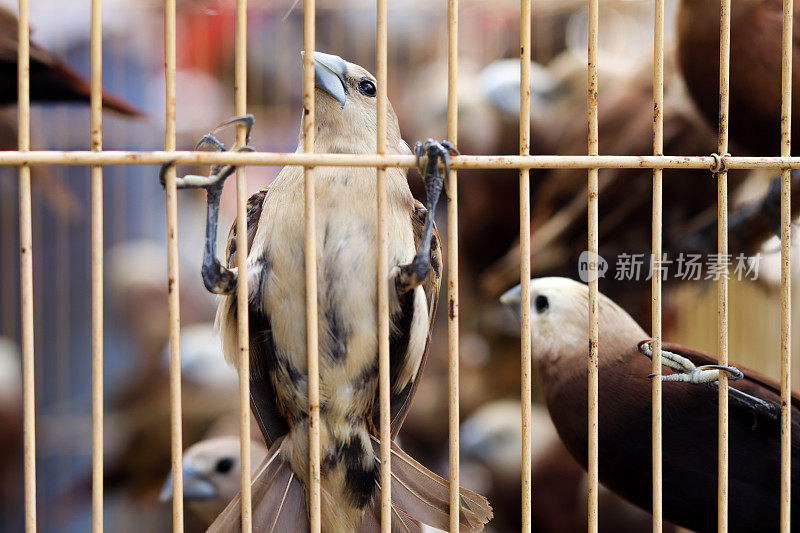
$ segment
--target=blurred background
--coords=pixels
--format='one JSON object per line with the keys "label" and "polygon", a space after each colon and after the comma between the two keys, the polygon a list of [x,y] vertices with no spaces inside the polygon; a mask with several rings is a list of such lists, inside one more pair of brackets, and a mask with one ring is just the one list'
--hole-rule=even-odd
{"label": "blurred background", "polygon": [[[170,507],[157,499],[170,466],[164,197],[154,166],[109,167],[104,170],[106,527],[111,531],[169,531]],[[33,167],[33,202],[38,522],[41,531],[87,531],[91,520],[90,265],[89,167]],[[517,171],[475,170],[459,172],[461,343],[462,484],[488,496],[496,509],[491,531],[519,531],[520,384],[518,327],[496,298],[519,281]],[[518,152],[519,78],[519,2],[460,0],[459,149],[466,154],[513,154]],[[205,194],[183,191],[179,196],[179,228],[184,422],[184,447],[214,435],[236,435],[236,375],[224,363],[213,326],[215,299],[204,290],[200,277]],[[108,150],[157,150],[163,148],[164,106],[162,4],[153,0],[103,2],[104,89],[143,112],[144,118],[104,112],[103,145]],[[586,154],[586,10],[584,1],[537,0],[533,6],[532,153]],[[638,0],[600,0],[600,154],[639,155],[652,154],[652,3]],[[287,1],[252,0],[248,12],[248,110],[256,116],[252,145],[261,151],[290,152],[296,148],[302,96],[302,8]],[[389,95],[407,142],[445,135],[447,85],[446,2],[396,0],[389,3]],[[177,124],[179,149],[190,149],[199,137],[233,114],[233,0],[178,0]],[[17,170],[0,167],[0,520],[0,531],[22,531],[21,408]],[[622,253],[650,254],[651,170],[600,170],[600,251],[613,267],[600,286],[650,330],[650,280],[613,280],[614,257]],[[586,170],[533,171],[533,274],[578,277],[578,255],[586,248]],[[731,282],[730,359],[775,377],[779,375],[779,244],[761,234],[738,249],[763,255],[757,281]],[[537,531],[585,531],[585,475],[558,441],[545,409],[537,403],[534,413],[533,521]],[[715,251],[716,183],[708,171],[664,171],[664,247],[672,260],[681,250],[707,254]],[[429,467],[447,475],[447,323],[444,315],[438,319],[426,371],[400,439],[405,448]],[[685,88],[674,56],[676,0],[666,2],[665,154],[706,155],[716,151],[716,135],[697,112]],[[375,7],[359,0],[317,0],[317,48],[375,70]],[[89,1],[38,0],[31,5],[32,40],[84,76],[89,70]],[[664,339],[716,353],[716,291],[712,281],[677,282],[671,275],[664,288]],[[33,149],[88,150],[89,112],[87,104],[34,104],[31,129]],[[605,493],[601,499],[600,524],[602,531],[650,531],[650,516]],[[731,171],[731,207],[759,205],[774,176],[770,172]],[[16,106],[0,108],[0,149],[16,149]],[[248,188],[254,192],[272,181],[279,167],[249,167]],[[235,211],[233,186],[224,191],[221,227],[229,227]],[[203,529],[188,511],[187,530]],[[411,187],[422,200],[422,183],[416,176]],[[16,10],[15,1],[1,0],[0,5]],[[443,209],[439,233],[446,235]]]}

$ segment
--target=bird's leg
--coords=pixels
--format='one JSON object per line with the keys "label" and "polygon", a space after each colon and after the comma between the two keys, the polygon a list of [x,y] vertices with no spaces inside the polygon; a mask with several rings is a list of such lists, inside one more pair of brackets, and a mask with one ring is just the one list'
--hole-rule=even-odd
{"label": "bird's leg", "polygon": [[[187,175],[176,179],[177,188],[206,188],[207,197],[206,235],[202,268],[202,277],[207,290],[216,294],[230,294],[236,290],[236,269],[229,269],[223,265],[217,257],[216,244],[220,199],[225,180],[236,171],[236,165],[213,165],[208,176]],[[230,119],[217,126],[214,131],[226,126],[240,123],[246,126],[246,142],[250,141],[250,132],[254,122],[253,115],[245,115]],[[225,145],[215,137],[212,132],[201,137],[194,150],[197,150],[204,146],[209,145],[219,151],[225,151]],[[165,183],[165,171],[174,163],[167,163],[161,167],[159,175],[162,187]],[[231,151],[255,151],[247,144],[243,146],[234,146]]]}
{"label": "bird's leg", "polygon": [[[396,281],[397,294],[402,294],[420,285],[427,277],[430,267],[431,244],[435,215],[435,211],[439,197],[444,185],[445,176],[449,174],[449,159],[451,154],[458,155],[458,151],[453,144],[448,141],[437,141],[429,138],[425,143],[419,142],[415,145],[415,153],[417,160],[417,164],[424,177],[426,189],[426,197],[425,206],[427,211],[426,218],[416,255],[410,264],[401,266]],[[427,154],[427,161],[423,168],[421,161],[424,154]]]}
{"label": "bird's leg", "polygon": [[[662,364],[677,373],[661,376],[662,381],[685,382],[695,384],[712,384],[718,382],[720,371],[727,373],[729,380],[738,380],[744,377],[743,373],[735,367],[720,365],[704,365],[697,367],[689,359],[672,352],[661,349]],[[654,341],[650,340],[640,343],[639,348],[640,353],[652,359],[652,345]],[[652,374],[648,377],[654,377],[658,374]]]}

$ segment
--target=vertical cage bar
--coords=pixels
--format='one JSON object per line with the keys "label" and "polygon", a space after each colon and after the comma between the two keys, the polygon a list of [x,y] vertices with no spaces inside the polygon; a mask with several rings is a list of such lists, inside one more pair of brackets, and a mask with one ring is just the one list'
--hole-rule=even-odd
{"label": "vertical cage bar", "polygon": [[[306,316],[308,388],[309,440],[309,516],[311,533],[319,533],[321,529],[320,431],[319,391],[318,317],[317,310],[316,228],[315,199],[315,179],[313,167],[306,167],[304,171],[305,189],[305,234]],[[304,0],[304,110],[303,130],[304,140],[304,152],[309,153],[314,152],[315,126],[315,91],[314,58],[315,36],[315,0]]]}
{"label": "vertical cage bar", "polygon": [[[790,516],[791,508],[791,331],[791,169],[781,169],[781,298],[781,479],[780,527],[782,533],[788,533],[791,528]],[[788,157],[791,153],[792,60],[793,40],[793,0],[783,0],[782,53],[781,156]]]}
{"label": "vertical cage bar", "polygon": [[[378,254],[377,277],[379,369],[379,384],[381,483],[381,532],[387,533],[391,532],[391,435],[390,402],[389,306],[388,299],[388,235],[386,177],[386,168],[377,168]],[[388,71],[387,21],[387,9],[386,0],[377,0],[376,44],[377,82],[378,87],[377,100],[377,154],[386,154]]]}
{"label": "vertical cage bar", "polygon": [[[728,200],[727,171],[723,164],[718,176],[718,242],[717,259],[720,266],[725,265],[725,269],[718,281],[718,357],[720,365],[728,365],[728,286],[727,260],[728,248]],[[725,372],[720,372],[718,391],[718,532],[725,533],[728,529],[728,380]],[[721,0],[720,19],[720,60],[718,153],[722,156],[728,151],[729,72],[730,60],[730,0]]]}
{"label": "vertical cage bar", "polygon": [[[20,166],[19,171],[20,273],[21,297],[21,335],[23,378],[23,411],[25,522],[26,533],[36,532],[36,460],[35,437],[35,377],[34,354],[34,313],[31,192],[30,166]],[[18,43],[18,150],[27,152],[30,148],[30,76],[29,5],[28,0],[19,0]]]}
{"label": "vertical cage bar", "polygon": [[[532,381],[530,302],[531,257],[530,206],[530,169],[522,169],[519,173],[520,215],[520,230],[521,342],[521,393],[522,433],[521,484],[522,506],[522,533],[530,533],[532,516],[532,437],[531,433]],[[520,98],[519,147],[520,155],[530,155],[530,76],[531,54],[531,0],[521,0],[520,17]]]}
{"label": "vertical cage bar", "polygon": [[[104,425],[103,396],[103,317],[103,303],[104,297],[103,278],[104,244],[103,221],[103,170],[101,165],[94,165],[91,170],[91,252],[92,380],[92,532],[99,533],[103,532],[103,429]],[[91,151],[102,151],[102,21],[101,0],[92,0],[91,5],[90,40],[91,53],[90,132]]]}
{"label": "vertical cage bar", "polygon": [[[459,419],[459,325],[458,270],[458,229],[457,174],[455,170],[450,170],[446,187],[447,209],[447,228],[448,320],[448,368],[449,446],[450,504],[450,533],[458,533],[460,512]],[[448,39],[448,84],[447,107],[447,138],[457,147],[458,113],[457,83],[458,75],[458,0],[448,0],[447,17]]]}
{"label": "vertical cage bar", "polygon": [[[175,166],[170,166],[167,170],[165,178],[168,269],[169,342],[170,348],[169,381],[171,440],[171,464],[173,480],[173,532],[182,532],[184,527],[182,459],[182,403],[181,398],[180,329],[179,274],[177,232],[177,199]],[[176,0],[164,0],[165,86],[165,151],[172,151],[176,149],[175,104],[176,90]]]}
{"label": "vertical cage bar", "polygon": [[[237,262],[237,327],[239,370],[239,421],[240,439],[241,529],[242,533],[250,533],[252,526],[250,423],[250,386],[249,331],[249,300],[247,268],[248,245],[247,228],[247,193],[245,168],[239,167],[236,172],[236,197],[237,201],[236,236]],[[247,113],[247,0],[237,0],[235,18],[235,78],[234,82],[235,114],[241,116]],[[240,123],[237,128],[237,146],[247,145],[246,127]]]}
{"label": "vertical cage bar", "polygon": [[[662,251],[662,223],[663,219],[662,204],[662,185],[663,169],[653,169],[652,222],[652,253],[651,258],[652,277],[651,306],[653,349],[651,373],[656,374],[656,379],[651,379],[652,396],[652,533],[661,533],[663,525],[662,494],[663,481],[662,468],[662,383],[660,377],[661,369],[662,319],[662,275],[661,271]],[[654,29],[653,111],[654,115],[653,132],[653,155],[663,155],[664,35],[664,0],[655,0]]]}
{"label": "vertical cage bar", "polygon": [[[597,269],[596,261],[598,250],[598,168],[588,169],[588,204],[587,208],[588,228],[588,250],[590,254],[589,283],[589,346],[588,369],[588,500],[588,533],[596,533],[598,528],[598,338],[598,327],[599,311]],[[597,69],[598,29],[598,0],[588,0],[588,91],[587,96],[588,118],[588,155],[598,155],[598,73]]]}

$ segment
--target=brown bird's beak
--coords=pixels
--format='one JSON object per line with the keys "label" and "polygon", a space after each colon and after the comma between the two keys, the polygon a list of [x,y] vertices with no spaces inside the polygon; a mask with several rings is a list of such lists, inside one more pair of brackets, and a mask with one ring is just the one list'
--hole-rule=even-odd
{"label": "brown bird's beak", "polygon": [[315,76],[315,87],[322,89],[338,101],[343,108],[346,102],[346,95],[347,91],[345,78],[347,73],[347,63],[340,57],[333,55],[315,51],[313,55],[314,56]]}

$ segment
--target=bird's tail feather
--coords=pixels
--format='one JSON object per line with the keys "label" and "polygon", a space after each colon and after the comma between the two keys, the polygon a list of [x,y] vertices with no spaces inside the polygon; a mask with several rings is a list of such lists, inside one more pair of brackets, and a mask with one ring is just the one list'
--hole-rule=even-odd
{"label": "bird's tail feather", "polygon": [[[397,533],[421,533],[423,524],[445,531],[449,529],[449,482],[431,472],[392,443],[392,532]],[[306,495],[302,484],[292,472],[289,464],[279,452],[283,439],[278,439],[271,447],[264,461],[257,470],[252,483],[252,521],[254,531],[270,533],[305,533],[309,527]],[[485,498],[464,488],[460,488],[461,503],[460,516],[460,530],[466,533],[480,532],[492,516],[491,506]],[[238,494],[208,529],[213,533],[241,532],[241,500]],[[365,514],[358,533],[374,533],[380,531],[380,487],[377,486],[372,505]],[[374,437],[372,443],[376,458],[380,455],[380,443]]]}
{"label": "bird's tail feather", "polygon": [[[256,471],[251,485],[253,530],[268,533],[307,533],[309,526],[305,490],[291,470],[289,465],[280,452],[282,438],[274,442],[265,459]],[[238,493],[209,528],[209,532],[224,533],[241,531],[241,498]]]}
{"label": "bird's tail feather", "polygon": [[[397,532],[420,532],[422,524],[443,530],[449,530],[449,482],[431,472],[400,449],[394,442],[391,451],[392,482],[391,487],[392,509],[392,531]],[[459,523],[461,531],[468,533],[481,531],[493,515],[489,502],[483,497],[462,487],[460,489],[461,503]],[[379,531],[380,515],[380,487],[374,497],[372,509],[368,512],[360,529],[361,533]],[[376,457],[380,456],[380,442],[373,438],[373,446]]]}

